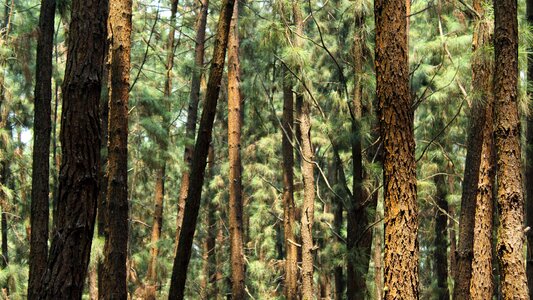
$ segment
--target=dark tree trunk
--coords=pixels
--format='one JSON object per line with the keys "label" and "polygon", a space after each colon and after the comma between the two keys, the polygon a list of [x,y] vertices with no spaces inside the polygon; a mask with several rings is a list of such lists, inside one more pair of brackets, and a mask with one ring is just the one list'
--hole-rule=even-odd
{"label": "dark tree trunk", "polygon": [[502,294],[505,299],[528,299],[528,291],[523,248],[525,239],[523,223],[524,219],[524,201],[522,189],[520,130],[520,121],[517,102],[518,92],[518,33],[517,0],[494,1],[495,28],[494,37],[495,63],[494,90],[495,102],[495,142],[497,155],[498,201],[498,210],[500,214],[500,224],[498,230],[498,240],[497,249],[500,265],[500,273]]}
{"label": "dark tree trunk", "polygon": [[413,121],[412,102],[410,98],[409,82],[408,50],[407,45],[406,2],[402,0],[376,0],[375,5],[376,27],[376,49],[375,64],[377,80],[378,115],[380,122],[381,139],[383,143],[385,230],[384,283],[384,299],[419,299],[418,265],[419,259],[419,246],[417,237],[418,227],[418,222],[416,163],[414,155],[415,145],[413,130]]}
{"label": "dark tree trunk", "polygon": [[366,277],[370,260],[372,240],[372,230],[365,230],[370,223],[367,211],[370,201],[367,201],[368,196],[363,186],[364,174],[362,147],[362,139],[361,128],[363,105],[363,71],[365,59],[365,50],[366,36],[364,33],[365,16],[362,11],[357,13],[355,17],[356,29],[354,41],[354,70],[355,84],[352,108],[353,117],[352,124],[352,131],[353,135],[352,142],[353,191],[351,204],[347,208],[348,213],[347,224],[347,249],[348,253],[347,274],[347,298],[351,300],[360,299],[364,298],[366,294]]}
{"label": "dark tree trunk", "polygon": [[201,79],[203,71],[206,28],[209,0],[202,0],[200,6],[196,22],[195,60],[192,72],[191,87],[187,113],[186,134],[186,144],[184,154],[184,162],[187,166],[182,173],[178,207],[176,238],[176,249],[179,241],[179,236],[183,221],[185,204],[188,194],[188,187],[190,179],[190,170],[194,148],[193,144],[196,132],[196,126],[198,111],[198,107],[200,96]]}
{"label": "dark tree trunk", "polygon": [[56,5],[55,0],[43,0],[41,4],[39,22],[39,35],[37,43],[36,82],[34,96],[34,139],[32,169],[32,186],[31,215],[30,220],[31,232],[29,266],[28,299],[32,300],[37,298],[37,293],[42,278],[46,269],[48,253],[49,207],[50,146],[51,124],[51,112],[52,90],[51,82],[52,76],[52,62],[54,23]]}
{"label": "dark tree trunk", "polygon": [[68,40],[68,55],[63,90],[63,106],[60,138],[63,152],[60,177],[57,217],[54,221],[56,230],[51,244],[47,270],[42,282],[42,286],[39,292],[39,299],[81,299],[89,260],[95,220],[98,193],[100,136],[99,127],[99,107],[101,88],[103,63],[106,46],[106,25],[108,13],[108,0],[75,0],[72,4],[72,15]]}
{"label": "dark tree trunk", "polygon": [[[335,286],[334,295],[333,299],[338,300],[343,299],[344,292],[345,286],[345,280],[343,272],[343,265],[334,267],[334,278]],[[343,222],[343,209],[344,207],[342,199],[335,198],[333,215],[334,214],[334,231],[340,234],[342,232]],[[330,180],[330,185],[335,186],[338,182],[339,170],[342,166],[338,160],[334,159],[333,166],[333,174]],[[342,239],[339,237],[337,237],[337,243],[343,243]]]}
{"label": "dark tree trunk", "polygon": [[447,185],[445,175],[438,175],[434,178],[437,191],[436,196],[436,203],[438,207],[436,209],[435,238],[435,263],[437,279],[437,298],[440,300],[447,300],[450,298],[448,286],[448,276],[447,239],[448,203],[446,198],[447,194]]}
{"label": "dark tree trunk", "polygon": [[233,10],[234,0],[224,0],[223,2],[216,33],[213,60],[211,66],[210,73],[203,110],[200,122],[199,132],[194,149],[188,192],[184,213],[183,222],[183,226],[180,232],[178,246],[175,257],[169,294],[169,299],[183,299],[184,295],[188,267],[191,255],[192,246],[198,214],[200,206],[200,201],[209,146],[212,138],[212,132],[214,120],[216,112],[217,104],[224,67],[230,24]]}
{"label": "dark tree trunk", "polygon": [[[526,142],[527,147],[526,150],[526,162],[527,162],[525,175],[526,177],[526,200],[527,218],[526,223],[529,228],[533,229],[533,145],[533,115],[527,115]],[[529,295],[530,299],[533,299],[533,230],[529,230],[527,233],[527,274]],[[533,46],[530,46],[528,50],[528,60],[527,81],[533,81]],[[533,27],[533,0],[527,0],[527,20],[529,25]],[[529,94],[530,98],[532,95],[530,92]]]}
{"label": "dark tree trunk", "polygon": [[246,295],[245,290],[245,277],[243,239],[243,211],[242,188],[242,180],[241,175],[242,167],[240,151],[241,141],[242,119],[241,121],[242,98],[240,88],[240,71],[238,26],[239,6],[238,1],[234,2],[233,14],[230,27],[228,47],[228,138],[229,160],[230,169],[229,174],[229,213],[231,266],[232,296],[233,299],[245,299]]}
{"label": "dark tree trunk", "polygon": [[108,180],[107,188],[106,215],[106,237],[104,251],[104,266],[102,288],[99,294],[99,299],[127,299],[127,277],[126,268],[129,226],[128,219],[129,215],[128,190],[128,107],[130,80],[130,64],[132,17],[132,0],[111,0],[109,11],[109,26],[112,35],[109,54],[111,63],[109,74],[109,114],[108,135],[109,133],[107,176]]}

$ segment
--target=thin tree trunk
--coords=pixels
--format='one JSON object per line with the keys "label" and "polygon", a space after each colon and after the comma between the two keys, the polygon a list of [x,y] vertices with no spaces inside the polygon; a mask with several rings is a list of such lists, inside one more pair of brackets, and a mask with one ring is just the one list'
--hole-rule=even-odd
{"label": "thin tree trunk", "polygon": [[437,279],[437,298],[440,300],[448,300],[450,297],[448,286],[448,261],[447,254],[448,242],[447,244],[448,203],[446,198],[447,194],[447,185],[445,175],[439,175],[434,178],[437,191],[436,196],[436,203],[438,207],[436,207],[435,238],[435,263]]}
{"label": "thin tree trunk", "polygon": [[[158,165],[156,169],[155,180],[154,203],[153,221],[151,239],[150,260],[148,266],[145,295],[146,299],[156,299],[156,292],[159,288],[158,283],[158,275],[157,264],[159,252],[159,242],[161,234],[163,222],[163,212],[165,192],[166,168],[166,154],[168,147],[169,124],[168,120],[164,116],[162,125],[164,128],[164,137],[156,137],[160,148],[158,160]],[[169,106],[172,87],[172,71],[174,63],[175,27],[175,21],[177,12],[178,0],[172,0],[171,5],[170,27],[168,37],[167,46],[166,75],[165,77],[164,96],[167,105]]]}
{"label": "thin tree trunk", "polygon": [[364,53],[366,36],[364,35],[365,16],[361,9],[355,16],[356,30],[354,41],[354,66],[355,84],[352,108],[353,115],[352,126],[353,137],[352,142],[353,184],[353,198],[351,203],[348,207],[347,234],[347,249],[348,253],[347,276],[347,298],[351,300],[360,299],[364,298],[366,294],[366,277],[371,255],[372,231],[366,229],[370,222],[367,210],[369,201],[366,201],[368,196],[363,187],[364,173],[362,149],[362,139],[361,128],[363,104],[363,71],[365,58]]}
{"label": "thin tree trunk", "polygon": [[495,102],[495,141],[497,154],[498,202],[500,217],[500,225],[498,229],[498,240],[497,249],[499,256],[502,294],[505,299],[528,299],[528,291],[523,248],[525,239],[523,223],[524,219],[524,201],[522,189],[520,127],[520,121],[517,102],[518,92],[518,35],[517,0],[494,1],[495,28],[494,37],[495,63],[494,90]]}
{"label": "thin tree trunk", "polygon": [[417,237],[418,227],[418,222],[416,163],[414,155],[415,145],[413,130],[413,114],[409,88],[409,74],[407,40],[406,7],[405,0],[377,0],[375,4],[376,26],[376,52],[375,63],[377,78],[377,96],[379,103],[378,115],[381,126],[380,130],[384,151],[384,188],[385,230],[384,283],[384,299],[419,299],[419,292],[418,266],[419,260],[419,246]]}
{"label": "thin tree trunk", "polygon": [[245,276],[243,244],[243,212],[242,189],[242,180],[241,175],[242,167],[240,151],[242,123],[241,120],[241,106],[242,100],[240,88],[240,73],[238,23],[239,7],[238,1],[234,2],[233,14],[230,27],[228,47],[228,138],[229,160],[230,169],[229,172],[229,212],[231,275],[232,283],[232,299],[243,299],[246,297],[245,290]]}
{"label": "thin tree trunk", "polygon": [[[525,175],[526,177],[526,206],[527,212],[526,223],[527,227],[533,229],[533,145],[533,115],[529,114],[527,117],[526,145],[528,145],[526,149],[526,162],[527,162]],[[533,299],[533,230],[529,230],[527,233],[527,274],[529,295],[530,299]],[[528,62],[527,79],[529,82],[533,80],[533,46],[530,46],[528,50]],[[529,25],[533,27],[533,0],[526,0],[527,10],[527,20]],[[531,91],[528,96],[532,97]]]}
{"label": "thin tree trunk", "polygon": [[284,68],[283,77],[283,92],[282,139],[283,171],[283,187],[284,228],[285,260],[285,296],[287,300],[296,300],[298,296],[298,250],[296,245],[295,228],[295,219],[294,186],[294,154],[293,150],[294,110],[294,98],[291,81],[290,81],[286,70]]}
{"label": "thin tree trunk", "polygon": [[132,17],[132,0],[111,0],[109,14],[109,27],[111,31],[110,58],[111,64],[109,72],[109,132],[107,178],[108,176],[106,210],[106,237],[104,249],[104,266],[102,288],[99,295],[99,299],[127,299],[126,267],[129,225],[128,220],[129,215],[128,192],[128,108],[130,80],[130,64]]}
{"label": "thin tree trunk", "polygon": [[169,299],[183,299],[184,295],[188,267],[191,255],[192,246],[197,219],[200,206],[200,202],[209,145],[212,138],[212,131],[220,89],[220,85],[223,73],[231,18],[233,10],[234,0],[224,0],[222,6],[215,39],[214,52],[204,106],[200,123],[199,133],[197,139],[193,156],[187,199],[184,212],[183,225],[180,234],[178,246],[175,257],[169,294]]}
{"label": "thin tree trunk", "polygon": [[[377,224],[374,228],[374,233],[373,237],[374,243],[373,257],[374,263],[374,275],[375,295],[375,299],[383,299],[383,271],[382,248],[382,241],[383,233],[381,225]],[[376,212],[376,222],[382,219],[381,213]]]}
{"label": "thin tree trunk", "polygon": [[[333,299],[338,300],[342,299],[344,294],[345,284],[345,280],[343,272],[343,266],[342,265],[334,267],[334,276],[335,288],[334,295]],[[340,234],[342,232],[343,222],[343,201],[335,197],[334,208],[334,231]],[[332,164],[333,166],[333,173],[331,177],[330,184],[334,187],[338,182],[339,170],[342,166],[337,159],[334,159]],[[337,237],[336,242],[343,243],[342,239],[339,237]]]}
{"label": "thin tree trunk", "polygon": [[205,44],[205,40],[207,19],[209,0],[202,0],[200,6],[196,22],[195,58],[192,72],[191,87],[188,106],[186,129],[186,144],[184,154],[184,162],[187,167],[182,173],[180,191],[178,203],[177,229],[176,232],[176,248],[177,250],[179,239],[179,235],[182,227],[185,204],[188,194],[188,187],[190,179],[190,169],[193,156],[194,146],[194,139],[196,132],[196,126],[198,111],[198,107],[200,95],[201,79],[203,71]]}
{"label": "thin tree trunk", "polygon": [[36,82],[34,96],[34,139],[32,169],[31,215],[30,220],[31,232],[29,266],[28,299],[32,300],[37,298],[37,293],[42,278],[46,269],[48,253],[49,207],[50,145],[51,125],[51,112],[52,90],[51,84],[52,74],[52,62],[54,23],[56,4],[55,0],[43,0],[41,4],[39,22],[39,35],[37,45]]}
{"label": "thin tree trunk", "polygon": [[108,0],[75,0],[72,4],[72,15],[68,40],[68,53],[63,92],[63,104],[61,130],[61,141],[63,153],[61,168],[57,217],[54,221],[57,230],[52,239],[47,270],[42,282],[42,286],[39,292],[39,299],[81,299],[89,261],[95,220],[98,192],[100,138],[99,131],[99,108],[103,63],[105,52],[106,27],[108,12]]}

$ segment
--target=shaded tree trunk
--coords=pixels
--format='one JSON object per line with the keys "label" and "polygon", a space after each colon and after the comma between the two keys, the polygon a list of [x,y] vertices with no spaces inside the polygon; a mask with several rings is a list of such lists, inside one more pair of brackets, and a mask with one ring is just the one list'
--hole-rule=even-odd
{"label": "shaded tree trunk", "polygon": [[413,113],[411,109],[411,103],[409,87],[409,74],[407,40],[406,5],[405,0],[395,0],[389,1],[377,0],[375,4],[376,34],[376,50],[375,63],[377,80],[378,116],[380,123],[380,132],[383,143],[385,230],[384,283],[384,299],[418,299],[419,295],[418,265],[419,259],[419,246],[417,237],[418,227],[418,212],[416,186],[416,163],[414,155],[415,145],[413,130]]}
{"label": "shaded tree trunk", "polygon": [[47,270],[42,282],[42,286],[39,292],[39,299],[81,299],[89,260],[95,220],[98,191],[100,137],[99,128],[99,107],[102,77],[103,62],[105,54],[106,25],[108,12],[108,0],[75,0],[72,4],[72,15],[68,39],[68,55],[63,90],[63,106],[60,138],[63,152],[61,167],[57,213],[57,217],[54,221],[56,230],[52,240]]}
{"label": "shaded tree trunk", "polygon": [[128,179],[128,109],[130,78],[130,64],[132,17],[132,0],[111,0],[109,12],[109,27],[111,31],[110,58],[111,64],[109,72],[109,132],[107,176],[108,180],[107,188],[106,215],[106,237],[104,249],[104,268],[99,299],[127,299],[126,265],[127,257],[129,222],[128,224],[129,211],[127,177]]}
{"label": "shaded tree trunk", "polygon": [[202,0],[200,6],[196,22],[195,58],[192,72],[191,87],[187,112],[186,135],[187,140],[184,152],[184,162],[187,167],[182,173],[180,191],[178,203],[177,229],[176,232],[176,250],[178,246],[179,238],[183,220],[185,204],[188,194],[188,187],[190,179],[190,170],[194,148],[194,140],[196,132],[196,126],[198,111],[198,107],[200,95],[201,79],[203,71],[207,17],[208,12],[209,0]]}
{"label": "shaded tree trunk", "polygon": [[437,296],[439,300],[448,300],[450,296],[448,286],[448,266],[447,249],[448,245],[447,240],[448,203],[446,199],[447,193],[447,185],[445,175],[439,175],[434,178],[437,190],[436,197],[436,203],[438,207],[436,209],[435,238],[435,263],[437,279]]}
{"label": "shaded tree trunk", "polygon": [[[382,247],[382,242],[383,232],[381,227],[378,223],[374,229],[374,234],[373,238],[374,242],[373,258],[374,262],[374,273],[375,295],[375,299],[383,299],[383,278],[382,280],[383,272]],[[382,217],[381,213],[376,212],[376,221],[380,220]]]}
{"label": "shaded tree trunk", "polygon": [[39,34],[37,44],[36,80],[34,96],[34,140],[32,166],[32,172],[31,215],[30,219],[31,233],[29,263],[28,299],[32,300],[37,298],[37,292],[42,278],[46,269],[48,253],[49,204],[50,150],[52,89],[51,83],[52,75],[52,62],[54,23],[56,4],[55,0],[42,0],[39,19]]}
{"label": "shaded tree trunk", "polygon": [[498,242],[497,246],[500,268],[502,294],[505,299],[528,299],[528,291],[523,248],[525,238],[523,225],[524,217],[524,200],[522,190],[520,129],[520,121],[517,102],[518,92],[518,35],[517,0],[494,1],[495,30],[494,35],[495,65],[494,87],[495,105],[495,142],[497,155],[498,201],[498,210],[500,214],[500,224],[498,230]]}
{"label": "shaded tree trunk", "polygon": [[242,188],[242,179],[241,175],[242,167],[240,151],[241,141],[242,119],[241,121],[242,98],[240,88],[240,73],[238,23],[239,9],[238,1],[234,2],[233,15],[230,27],[228,47],[228,138],[229,160],[230,169],[229,174],[229,215],[230,237],[231,267],[232,291],[232,297],[235,299],[243,299],[246,297],[245,290],[245,275],[244,260],[243,237],[243,211]]}
{"label": "shaded tree trunk", "polygon": [[207,156],[209,147],[212,137],[213,122],[215,117],[218,98],[220,90],[220,85],[223,73],[231,18],[233,10],[234,0],[223,0],[222,7],[217,28],[213,56],[203,110],[200,122],[199,132],[194,149],[188,192],[183,219],[183,226],[180,232],[178,246],[175,257],[169,294],[169,299],[183,299],[185,290],[185,284],[187,276],[187,271],[191,255],[192,246],[199,209]]}
{"label": "shaded tree trunk", "polygon": [[354,41],[354,70],[355,80],[354,95],[352,103],[352,147],[353,187],[352,201],[347,209],[348,213],[347,224],[347,249],[348,253],[347,276],[347,298],[351,300],[360,299],[364,298],[366,294],[366,276],[368,269],[371,255],[372,235],[372,230],[365,230],[370,223],[367,210],[371,201],[367,201],[368,196],[363,186],[364,176],[364,171],[362,149],[362,139],[361,128],[363,105],[363,73],[365,58],[365,50],[366,36],[364,33],[365,19],[365,15],[362,9],[355,14],[356,31]]}

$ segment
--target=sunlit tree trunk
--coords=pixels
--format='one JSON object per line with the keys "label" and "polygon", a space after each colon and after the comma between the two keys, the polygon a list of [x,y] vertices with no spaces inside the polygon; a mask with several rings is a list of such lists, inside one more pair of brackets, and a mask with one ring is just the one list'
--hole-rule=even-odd
{"label": "sunlit tree trunk", "polygon": [[494,131],[497,156],[498,200],[498,210],[500,214],[500,222],[498,230],[498,240],[497,249],[500,266],[502,296],[507,299],[528,299],[528,291],[523,248],[525,239],[523,222],[524,218],[524,199],[522,189],[520,130],[520,121],[517,102],[518,94],[518,33],[517,0],[494,1],[495,28],[494,37],[495,65],[494,87],[495,107],[495,122]]}
{"label": "sunlit tree trunk", "polygon": [[111,41],[109,54],[111,63],[109,73],[109,133],[107,176],[108,180],[107,188],[106,215],[106,237],[104,249],[104,267],[101,285],[102,289],[99,294],[99,299],[127,299],[126,267],[129,225],[128,220],[129,215],[128,192],[128,108],[130,81],[130,64],[132,17],[132,0],[110,0],[109,21],[109,26]]}
{"label": "sunlit tree trunk", "polygon": [[383,161],[384,177],[385,236],[384,277],[384,299],[418,299],[419,295],[418,265],[419,261],[419,246],[417,237],[418,227],[418,212],[416,186],[416,163],[414,155],[415,145],[413,130],[413,113],[411,108],[412,102],[410,98],[408,55],[407,42],[406,5],[405,0],[376,0],[375,5],[376,27],[376,51],[375,62],[377,82],[378,114],[381,126],[380,130],[384,153]]}

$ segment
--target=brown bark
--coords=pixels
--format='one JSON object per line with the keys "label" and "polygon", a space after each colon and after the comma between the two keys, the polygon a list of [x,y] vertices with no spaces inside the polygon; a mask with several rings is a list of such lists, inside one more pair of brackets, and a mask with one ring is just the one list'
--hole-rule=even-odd
{"label": "brown bark", "polygon": [[[345,284],[345,280],[343,272],[343,265],[334,267],[334,282],[335,286],[334,295],[333,299],[338,300],[343,299]],[[343,200],[336,198],[334,204],[334,228],[335,232],[340,233],[342,232],[343,222]],[[339,169],[342,167],[337,159],[333,159],[333,172],[332,177],[330,180],[330,185],[334,186],[338,183]],[[342,239],[338,236],[336,240],[339,243],[343,243]]]}
{"label": "brown bark", "polygon": [[217,28],[213,56],[203,110],[200,122],[200,126],[193,156],[188,192],[183,219],[183,226],[180,233],[178,247],[175,256],[169,295],[169,299],[183,299],[184,296],[188,265],[190,260],[193,240],[199,210],[208,150],[212,137],[213,122],[215,117],[218,98],[220,90],[220,85],[223,73],[231,18],[233,10],[234,0],[223,0],[222,7]]}
{"label": "brown bark", "polygon": [[[526,212],[527,214],[526,219],[526,224],[528,227],[533,229],[533,145],[533,115],[529,114],[527,117],[526,140],[526,162],[527,162],[525,175],[526,177]],[[527,255],[526,259],[527,265],[527,274],[529,295],[530,299],[533,299],[533,230],[529,230],[527,233]],[[533,48],[531,45],[528,50],[528,60],[527,81],[533,81]],[[529,25],[533,27],[533,0],[526,0],[527,10],[527,20]],[[532,96],[531,91],[529,95],[530,99]]]}
{"label": "brown bark", "polygon": [[242,188],[242,179],[241,175],[242,167],[240,151],[241,141],[242,119],[241,121],[242,98],[240,88],[240,72],[238,22],[239,9],[238,1],[234,2],[233,14],[230,27],[228,47],[228,138],[229,160],[230,169],[229,174],[229,215],[230,237],[230,249],[232,292],[233,299],[245,299],[245,277],[244,260],[243,237],[243,211]]}
{"label": "brown bark", "polygon": [[[375,299],[383,299],[383,271],[382,248],[382,242],[383,232],[380,224],[377,224],[374,229],[374,233],[373,237],[374,243],[373,257],[374,265],[374,271]],[[382,216],[380,213],[376,213],[376,221],[380,220]]]}
{"label": "brown bark", "polygon": [[127,257],[129,223],[128,185],[128,109],[130,78],[130,64],[132,17],[132,0],[111,0],[109,8],[109,28],[111,37],[110,52],[109,50],[111,64],[109,72],[110,85],[109,89],[108,160],[107,171],[108,185],[106,207],[106,237],[104,249],[104,267],[101,288],[99,295],[99,299],[127,299],[126,265]]}
{"label": "brown bark", "polygon": [[191,163],[193,155],[194,147],[193,143],[196,132],[196,126],[198,111],[198,107],[200,95],[201,80],[204,61],[205,43],[205,37],[209,0],[201,0],[196,23],[195,58],[192,72],[191,87],[187,112],[186,135],[186,144],[184,154],[184,162],[187,167],[182,173],[180,191],[178,202],[178,211],[176,237],[176,250],[179,240],[179,236],[183,221],[185,202],[187,198]]}
{"label": "brown bark", "polygon": [[62,156],[57,217],[54,221],[57,229],[52,240],[48,265],[39,294],[39,299],[80,299],[83,291],[83,286],[88,266],[95,220],[98,189],[100,139],[99,130],[99,107],[105,46],[108,5],[107,0],[75,0],[72,4],[72,15],[68,39],[68,55],[63,90],[63,103],[61,129]]}
{"label": "brown bark", "polygon": [[153,223],[151,237],[151,242],[150,259],[147,272],[147,286],[146,295],[147,299],[156,299],[155,293],[157,288],[158,273],[157,272],[157,260],[159,252],[159,247],[158,243],[160,239],[163,219],[163,210],[164,188],[165,168],[157,170],[155,183],[156,183],[155,189],[154,202]]}
{"label": "brown bark", "polygon": [[[214,299],[216,295],[214,292],[217,284],[216,279],[216,266],[217,268],[216,254],[217,220],[215,215],[217,208],[211,199],[208,199],[206,217],[205,221],[207,233],[203,244],[204,250],[203,256],[204,262],[204,269],[203,267],[204,276],[202,290],[201,299]],[[210,145],[208,156],[208,162],[209,176],[213,178],[215,171],[215,165],[214,148]]]}
{"label": "brown bark", "polygon": [[495,30],[494,34],[495,66],[494,86],[495,108],[495,128],[494,132],[497,156],[498,200],[498,210],[500,214],[500,224],[498,230],[498,242],[497,246],[500,268],[502,295],[507,299],[528,299],[528,291],[523,248],[525,239],[523,223],[524,219],[524,201],[522,189],[520,127],[520,121],[517,102],[518,90],[518,35],[517,0],[502,0],[494,2]]}
{"label": "brown bark", "polygon": [[31,232],[29,266],[28,299],[32,300],[37,298],[37,293],[41,279],[45,272],[47,263],[48,251],[49,207],[50,140],[51,130],[51,112],[52,90],[51,82],[52,76],[52,62],[54,23],[56,5],[55,0],[43,0],[41,4],[39,22],[39,34],[37,44],[36,80],[34,96],[34,139],[32,169],[31,215],[30,220]]}
{"label": "brown bark", "polygon": [[[470,285],[472,274],[473,249],[476,203],[483,138],[483,130],[485,122],[485,106],[483,101],[474,101],[470,110],[469,118],[470,122],[468,131],[467,144],[467,153],[465,161],[464,178],[462,185],[461,209],[459,223],[459,230],[457,250],[455,254],[456,262],[456,269],[453,299],[462,300],[470,299]],[[475,37],[473,45],[474,51],[479,47]],[[479,1],[473,5],[480,10],[481,5]],[[473,72],[473,82],[477,81],[476,76]],[[485,79],[480,78],[480,83]]]}
{"label": "brown bark", "polygon": [[474,58],[472,64],[473,90],[478,92],[479,98],[474,101],[484,101],[485,122],[482,133],[483,140],[479,173],[479,180],[477,189],[474,232],[472,271],[472,276],[470,284],[470,293],[471,299],[490,299],[493,293],[492,262],[493,208],[493,193],[495,169],[495,158],[493,138],[493,86],[492,82],[494,65],[492,59],[483,55],[483,48],[492,46],[492,23],[484,16],[483,5],[490,2],[477,0],[473,2],[475,10],[483,17],[477,21],[473,38],[473,44]]}
{"label": "brown bark", "polygon": [[283,181],[284,234],[284,241],[286,257],[285,258],[285,296],[287,300],[296,300],[298,296],[298,250],[296,245],[295,224],[294,181],[294,154],[293,150],[294,110],[294,96],[292,90],[292,84],[288,77],[288,72],[284,71],[283,86],[283,104],[282,127]]}
{"label": "brown bark", "polygon": [[438,175],[434,178],[437,191],[436,196],[436,203],[438,207],[436,207],[435,238],[434,245],[435,243],[435,264],[437,279],[437,298],[440,300],[448,300],[450,297],[448,286],[448,265],[447,250],[448,246],[447,243],[448,203],[446,199],[447,193],[447,185],[445,175]]}
{"label": "brown bark", "polygon": [[378,115],[380,122],[380,132],[383,145],[385,229],[384,282],[384,299],[419,299],[418,264],[419,260],[417,235],[418,229],[418,213],[416,187],[416,164],[414,155],[415,145],[413,130],[413,116],[409,88],[409,74],[407,40],[406,5],[405,0],[394,0],[390,1],[379,0],[375,2],[376,30],[376,49],[375,64],[377,80]]}

